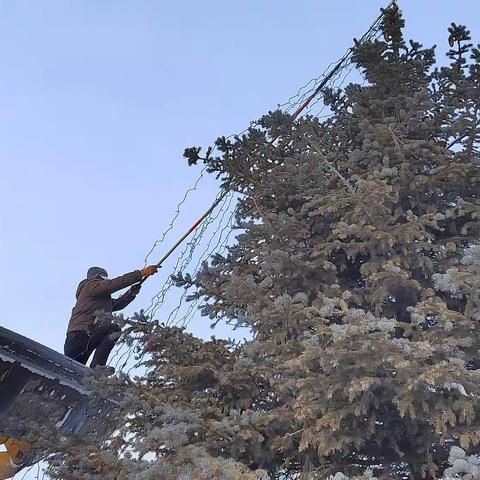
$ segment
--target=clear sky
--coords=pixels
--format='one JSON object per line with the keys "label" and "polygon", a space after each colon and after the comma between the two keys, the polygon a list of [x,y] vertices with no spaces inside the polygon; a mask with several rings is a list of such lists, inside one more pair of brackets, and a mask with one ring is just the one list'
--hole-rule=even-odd
{"label": "clear sky", "polygon": [[[143,266],[144,255],[170,222],[176,206],[199,173],[197,168],[188,168],[182,156],[185,146],[208,145],[218,136],[243,130],[249,122],[287,99],[311,78],[319,75],[327,65],[339,58],[352,43],[352,38],[361,36],[387,0],[273,0],[141,1],[0,0],[0,302],[0,324],[61,351],[76,287],[90,265],[106,266],[112,276]],[[438,44],[438,55],[448,49],[446,30],[451,21],[468,24],[477,43],[480,39],[480,2],[476,0],[399,0],[407,20],[407,34],[427,45]],[[214,182],[206,180],[183,212],[172,240],[208,206],[218,191]],[[150,298],[168,273],[171,261],[159,275],[153,278],[127,313],[149,304]],[[209,321],[198,319],[191,325],[196,334],[210,336]]]}

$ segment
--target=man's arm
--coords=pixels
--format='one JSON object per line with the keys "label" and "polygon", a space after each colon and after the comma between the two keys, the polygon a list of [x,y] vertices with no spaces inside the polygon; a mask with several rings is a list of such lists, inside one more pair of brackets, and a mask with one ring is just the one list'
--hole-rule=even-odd
{"label": "man's arm", "polygon": [[129,290],[116,299],[112,299],[112,311],[118,311],[123,309],[131,303],[136,297],[140,289],[140,284],[135,284],[137,285],[132,286]]}
{"label": "man's arm", "polygon": [[142,279],[142,272],[139,270],[134,271],[110,280],[98,279],[93,280],[89,281],[87,285],[90,293],[94,296],[102,296],[114,293],[138,282]]}
{"label": "man's arm", "polygon": [[123,289],[136,283],[141,281],[143,277],[147,277],[156,273],[159,267],[154,265],[152,266],[148,266],[140,270],[137,270],[115,278],[110,280],[100,279],[91,280],[86,284],[84,288],[88,288],[90,294],[94,296],[102,296],[110,294]]}

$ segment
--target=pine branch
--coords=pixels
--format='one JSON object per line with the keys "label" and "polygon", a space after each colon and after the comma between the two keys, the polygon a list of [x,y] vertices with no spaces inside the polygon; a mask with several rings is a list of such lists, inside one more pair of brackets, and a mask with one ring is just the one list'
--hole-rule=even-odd
{"label": "pine branch", "polygon": [[[327,160],[323,153],[320,149],[319,146],[305,137],[303,137],[307,144],[316,151],[321,160],[340,180],[342,184],[346,187],[350,194],[354,195],[355,190],[348,180],[339,172],[331,162]],[[339,159],[339,156],[335,157]]]}

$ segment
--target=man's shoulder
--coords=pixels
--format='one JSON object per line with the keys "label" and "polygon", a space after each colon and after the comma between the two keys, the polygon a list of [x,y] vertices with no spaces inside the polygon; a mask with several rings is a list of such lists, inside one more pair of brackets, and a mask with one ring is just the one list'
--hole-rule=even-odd
{"label": "man's shoulder", "polygon": [[83,296],[89,296],[92,292],[94,290],[103,282],[105,282],[105,280],[99,279],[85,279],[80,283],[77,292],[78,290],[78,297]]}

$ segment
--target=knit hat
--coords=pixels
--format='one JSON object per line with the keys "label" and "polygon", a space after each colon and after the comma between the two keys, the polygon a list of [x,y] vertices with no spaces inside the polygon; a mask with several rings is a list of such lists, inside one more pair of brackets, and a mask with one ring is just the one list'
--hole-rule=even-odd
{"label": "knit hat", "polygon": [[96,277],[102,276],[106,276],[107,278],[108,274],[107,272],[104,268],[98,267],[91,267],[90,269],[89,267],[87,274],[87,278],[88,280],[98,278]]}

